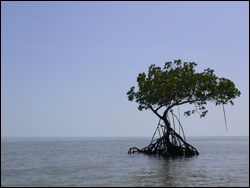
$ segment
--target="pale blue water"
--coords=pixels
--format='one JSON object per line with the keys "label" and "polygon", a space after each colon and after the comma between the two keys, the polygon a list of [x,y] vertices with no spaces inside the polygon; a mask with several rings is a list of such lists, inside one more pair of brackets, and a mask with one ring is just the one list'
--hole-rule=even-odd
{"label": "pale blue water", "polygon": [[135,146],[140,147],[148,146],[151,138],[1,138],[1,186],[175,186],[233,186],[237,187],[242,186],[249,186],[249,137],[197,137],[187,139],[187,141],[199,150],[199,157],[167,159],[160,157],[152,157],[142,154],[127,155],[128,148]]}

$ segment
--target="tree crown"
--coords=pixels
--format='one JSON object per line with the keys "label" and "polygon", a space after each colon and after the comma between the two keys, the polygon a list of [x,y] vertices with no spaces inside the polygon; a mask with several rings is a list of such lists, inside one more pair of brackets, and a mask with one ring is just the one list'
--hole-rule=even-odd
{"label": "tree crown", "polygon": [[175,106],[182,105],[187,103],[195,105],[195,109],[191,111],[186,111],[184,114],[188,116],[192,113],[199,112],[200,117],[204,117],[208,111],[207,111],[205,106],[208,101],[215,103],[215,105],[225,104],[229,103],[233,106],[233,99],[240,96],[240,91],[236,88],[234,83],[230,80],[222,77],[220,78],[215,75],[213,70],[209,68],[205,69],[203,72],[197,73],[194,68],[198,65],[194,62],[183,62],[180,60],[175,60],[172,62],[166,62],[162,69],[154,64],[149,67],[147,74],[143,72],[139,74],[137,78],[138,90],[136,91],[133,85],[127,93],[128,100],[137,102],[139,104],[138,108],[140,111],[150,109],[155,113],[162,107],[166,107],[165,113]]}

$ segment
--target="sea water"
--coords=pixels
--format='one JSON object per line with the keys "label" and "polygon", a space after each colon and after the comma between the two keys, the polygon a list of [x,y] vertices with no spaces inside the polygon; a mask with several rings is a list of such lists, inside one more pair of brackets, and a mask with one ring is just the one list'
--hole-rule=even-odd
{"label": "sea water", "polygon": [[151,138],[1,138],[1,186],[106,186],[184,186],[233,186],[237,187],[242,186],[249,186],[249,137],[195,137],[186,139],[192,145],[199,151],[200,155],[193,157],[188,157],[166,158],[154,156],[148,156],[144,154],[127,154],[128,149],[135,146],[141,148],[147,146],[150,142]]}

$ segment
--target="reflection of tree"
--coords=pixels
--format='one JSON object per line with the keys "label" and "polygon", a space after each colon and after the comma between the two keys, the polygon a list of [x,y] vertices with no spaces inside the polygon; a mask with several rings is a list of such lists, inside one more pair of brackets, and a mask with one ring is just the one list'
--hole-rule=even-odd
{"label": "reflection of tree", "polygon": [[[147,163],[143,163],[143,166],[139,166],[138,170],[137,171],[133,173],[133,178],[132,178],[134,186],[152,186],[167,187],[186,186],[190,186],[190,181],[192,181],[192,177],[193,169],[191,173],[191,171],[193,163],[194,162],[192,162],[195,157],[181,157],[169,158],[165,158],[158,156],[149,156],[148,159]],[[196,170],[194,176],[202,176],[198,174],[197,174]],[[146,157],[144,160],[145,161]],[[195,181],[194,184],[195,186]]]}

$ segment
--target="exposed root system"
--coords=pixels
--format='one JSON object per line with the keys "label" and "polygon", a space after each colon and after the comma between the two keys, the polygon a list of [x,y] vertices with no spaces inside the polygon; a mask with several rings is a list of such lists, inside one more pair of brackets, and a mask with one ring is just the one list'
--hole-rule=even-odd
{"label": "exposed root system", "polygon": [[[155,154],[153,155],[172,156],[186,156],[199,155],[198,151],[194,147],[187,143],[185,139],[184,132],[183,133],[183,138],[170,127],[167,128],[166,126],[160,124],[160,120],[157,127],[157,128],[155,132],[149,145],[148,146],[141,149],[137,148],[138,147],[133,147],[129,149],[128,154],[137,153],[142,153],[150,155]],[[154,139],[156,132],[158,132],[160,137],[156,139]]]}

